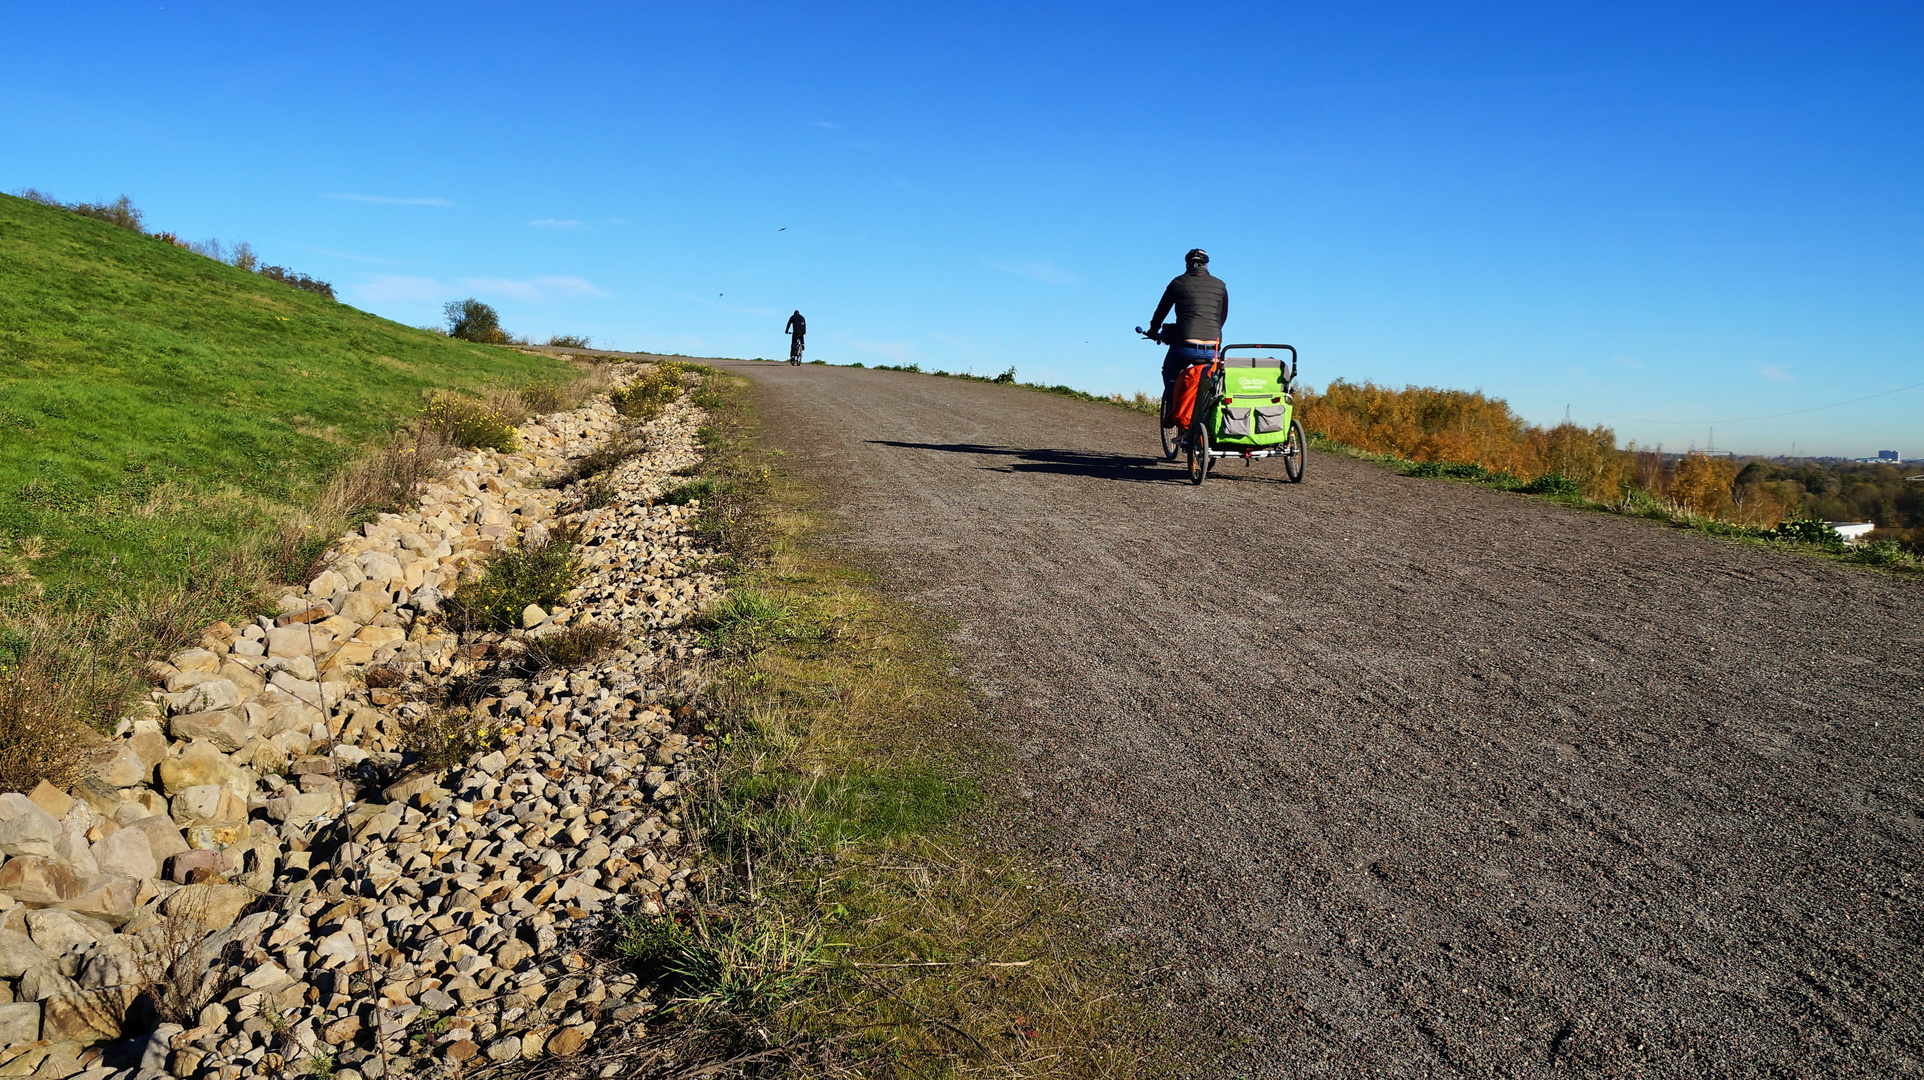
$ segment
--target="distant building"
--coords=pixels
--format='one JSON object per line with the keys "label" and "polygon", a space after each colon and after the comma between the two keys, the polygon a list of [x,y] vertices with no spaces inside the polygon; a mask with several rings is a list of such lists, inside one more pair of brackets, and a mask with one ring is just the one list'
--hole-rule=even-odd
{"label": "distant building", "polygon": [[1879,450],[1877,453],[1877,460],[1882,461],[1897,462],[1900,460],[1898,451],[1892,450]]}
{"label": "distant building", "polygon": [[1858,543],[1876,528],[1876,522],[1845,522],[1832,521],[1824,523],[1842,536],[1846,543],[1854,545]]}

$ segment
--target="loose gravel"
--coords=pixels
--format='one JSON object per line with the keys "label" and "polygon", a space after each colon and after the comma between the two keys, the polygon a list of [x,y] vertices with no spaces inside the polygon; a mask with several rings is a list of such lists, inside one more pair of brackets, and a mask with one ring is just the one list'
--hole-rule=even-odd
{"label": "loose gravel", "polygon": [[879,558],[898,590],[955,621],[955,644],[991,705],[983,722],[1013,763],[1005,782],[1014,830],[1094,897],[1109,936],[1143,958],[1146,990],[1185,1029],[1204,1073],[1257,1076],[1869,1076],[1924,1072],[1919,908],[1924,799],[1919,740],[1924,684],[1924,591],[1915,582],[1474,487],[1407,478],[1333,455],[1312,454],[1304,485],[1282,484],[1280,465],[1226,465],[1201,488],[1152,458],[1152,418],[1026,391],[899,373],[744,364],[773,444],[835,500],[847,549]]}

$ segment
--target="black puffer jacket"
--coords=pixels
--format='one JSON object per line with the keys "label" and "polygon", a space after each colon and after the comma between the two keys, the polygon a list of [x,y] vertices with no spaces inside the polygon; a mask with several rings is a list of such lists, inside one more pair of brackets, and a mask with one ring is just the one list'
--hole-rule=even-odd
{"label": "black puffer jacket", "polygon": [[1173,279],[1165,289],[1150,325],[1157,328],[1173,307],[1177,320],[1174,336],[1176,340],[1216,341],[1221,338],[1222,326],[1226,321],[1228,305],[1226,287],[1223,282],[1210,274],[1206,267],[1198,267]]}

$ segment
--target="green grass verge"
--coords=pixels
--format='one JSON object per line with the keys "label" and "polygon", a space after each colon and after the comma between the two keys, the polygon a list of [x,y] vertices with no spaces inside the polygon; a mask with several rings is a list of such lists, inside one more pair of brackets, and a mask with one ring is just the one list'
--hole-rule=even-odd
{"label": "green grass verge", "polygon": [[717,750],[715,780],[691,801],[712,857],[704,911],[693,916],[630,924],[619,948],[673,998],[679,1026],[657,1025],[714,1060],[762,1053],[771,1067],[876,1077],[1128,1077],[1165,1071],[1147,1019],[1125,987],[1126,959],[1090,943],[1075,895],[1021,858],[984,840],[997,753],[968,735],[974,703],[937,624],[882,594],[875,579],[819,546],[813,493],[756,444],[740,380],[710,373],[699,401],[711,410],[702,522],[707,541],[722,547],[731,576],[729,598],[703,619],[707,643],[719,653],[702,706]]}
{"label": "green grass verge", "polygon": [[416,418],[431,390],[481,390],[572,378],[576,371],[564,360],[456,341],[398,324],[103,222],[9,196],[0,196],[0,534],[10,566],[31,573],[50,603],[88,606],[134,595],[154,579],[185,574],[310,496],[344,465]]}

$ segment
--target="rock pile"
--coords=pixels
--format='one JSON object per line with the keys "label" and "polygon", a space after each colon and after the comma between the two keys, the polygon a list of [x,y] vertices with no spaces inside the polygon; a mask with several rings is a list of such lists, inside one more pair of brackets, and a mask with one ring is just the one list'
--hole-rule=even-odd
{"label": "rock pile", "polygon": [[[697,409],[683,399],[646,424],[629,424],[605,401],[522,426],[517,453],[477,452],[454,460],[411,513],[383,515],[334,547],[328,568],[270,617],[240,627],[218,624],[152,672],[160,685],[74,786],[0,798],[0,1077],[235,1077],[301,1072],[351,1079],[579,1051],[599,1029],[635,1023],[653,1007],[633,977],[590,963],[587,946],[606,939],[619,915],[662,912],[684,902],[693,867],[678,804],[698,747],[674,729],[692,686],[696,636],[682,625],[721,589],[687,532],[697,507],[655,503],[677,470],[696,462]],[[564,528],[577,535],[588,574],[562,607],[526,609],[521,633],[457,633],[440,618],[442,601],[490,550]],[[603,481],[608,505],[577,510],[581,486],[561,492],[539,485],[616,438],[646,447]],[[571,669],[541,662],[528,643],[597,626],[608,632],[612,654]],[[438,771],[423,771],[435,750],[474,752]]]}

